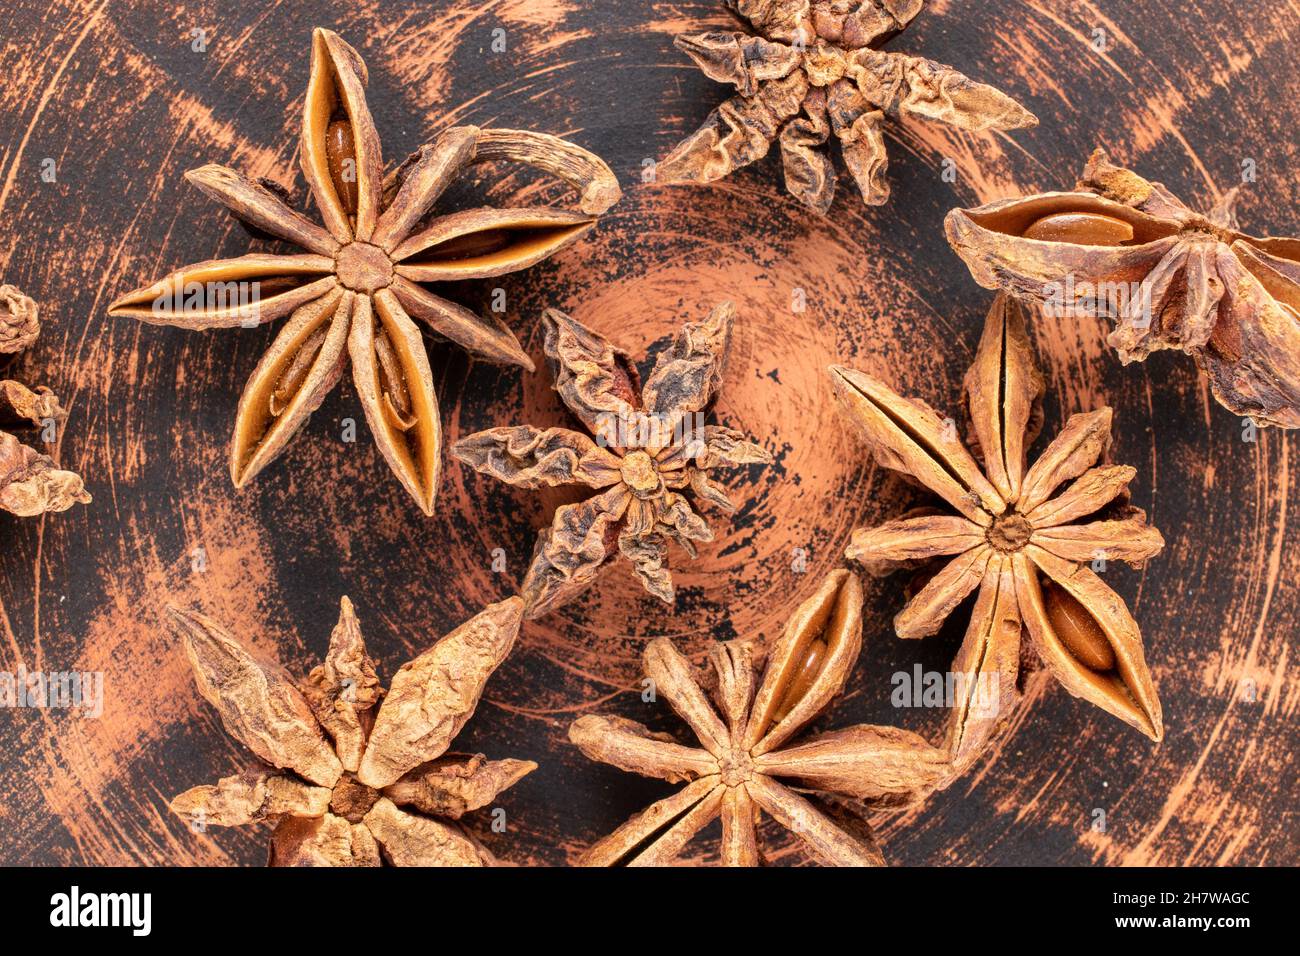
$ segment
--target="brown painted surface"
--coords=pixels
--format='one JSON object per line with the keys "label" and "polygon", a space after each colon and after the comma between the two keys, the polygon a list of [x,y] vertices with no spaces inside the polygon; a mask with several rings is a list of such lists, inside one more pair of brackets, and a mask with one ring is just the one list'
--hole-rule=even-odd
{"label": "brown painted surface", "polygon": [[[757,163],[710,190],[643,184],[643,161],[663,155],[726,95],[671,47],[673,33],[728,26],[720,2],[541,1],[305,3],[20,3],[7,9],[0,117],[0,275],[42,303],[45,333],[23,362],[23,380],[51,384],[72,412],[54,454],[86,477],[94,505],[30,522],[0,516],[0,669],[105,671],[103,718],[29,709],[0,711],[0,863],[261,863],[267,832],[257,828],[192,834],[165,810],[170,795],[235,771],[244,756],[197,694],[159,610],[172,601],[202,608],[302,675],[324,652],[341,593],[350,595],[384,675],[482,606],[511,593],[558,498],[511,490],[447,461],[436,517],[425,520],[383,464],[345,381],[282,458],[240,494],[229,485],[226,456],[238,393],[276,328],[197,333],[106,319],[108,301],[183,264],[249,249],[243,230],[182,180],[184,170],[212,161],[283,181],[304,202],[295,153],[313,24],[338,29],[368,60],[372,108],[391,163],[454,122],[512,126],[566,135],[607,159],[625,184],[625,199],[586,240],[537,268],[503,280],[510,324],[540,360],[540,310],[558,306],[640,355],[725,297],[738,304],[738,332],[717,415],[765,444],[776,466],[730,477],[737,516],[709,515],[717,536],[694,563],[674,552],[675,614],[641,591],[625,567],[610,568],[587,597],[526,628],[459,744],[543,766],[502,798],[510,829],[487,839],[511,861],[558,864],[668,789],[583,759],[565,739],[569,721],[593,708],[680,730],[664,707],[640,702],[638,653],[648,638],[668,633],[696,652],[713,639],[773,633],[839,558],[851,528],[898,514],[912,493],[876,470],[832,408],[824,366],[840,360],[876,374],[952,414],[988,302],[941,237],[948,208],[1070,184],[1095,144],[1203,208],[1253,166],[1239,212],[1251,233],[1300,234],[1300,77],[1294,68],[1300,5],[1259,0],[935,1],[891,47],[951,63],[1023,100],[1043,121],[1039,129],[989,139],[908,121],[890,125],[892,203],[868,211],[844,183],[829,218],[819,220],[782,192],[778,161]],[[1126,369],[1106,350],[1102,327],[1061,322],[1032,330],[1049,379],[1049,436],[1063,414],[1109,402],[1116,410],[1115,460],[1139,467],[1134,496],[1165,535],[1169,547],[1141,573],[1114,565],[1106,574],[1142,625],[1168,728],[1157,746],[1038,675],[1000,745],[963,781],[907,814],[877,817],[886,858],[898,864],[1296,864],[1300,858],[1294,814],[1300,554],[1295,527],[1300,437],[1268,431],[1245,443],[1242,424],[1214,404],[1190,361],[1166,352]],[[867,582],[866,647],[847,696],[822,723],[898,723],[937,739],[944,712],[893,708],[889,700],[894,672],[947,667],[961,634],[903,643],[891,635],[904,581]],[[566,421],[548,377],[470,363],[452,347],[430,346],[448,441],[491,425]],[[572,201],[549,182],[485,166],[482,190],[460,190],[444,202]],[[455,289],[465,304],[483,307],[495,282]],[[207,31],[207,52],[191,50],[193,29]],[[356,443],[340,440],[347,418],[358,422]],[[41,180],[44,160],[53,159],[58,181]]]}

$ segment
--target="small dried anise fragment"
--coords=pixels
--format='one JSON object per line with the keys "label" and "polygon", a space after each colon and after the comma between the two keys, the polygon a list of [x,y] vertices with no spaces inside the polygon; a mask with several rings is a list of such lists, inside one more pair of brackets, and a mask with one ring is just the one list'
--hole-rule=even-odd
{"label": "small dried anise fragment", "polygon": [[735,430],[701,422],[721,382],[735,309],[725,302],[700,323],[688,323],[658,359],[643,388],[632,360],[598,334],[557,310],[546,311],[544,348],[554,370],[556,389],[564,403],[597,439],[565,428],[499,427],[468,436],[453,445],[452,455],[477,470],[521,488],[585,485],[601,493],[578,503],[557,508],[551,527],[541,532],[522,590],[529,617],[537,617],[575,596],[594,579],[601,566],[620,553],[629,560],[645,589],[670,605],[676,597],[666,561],[669,542],[676,542],[694,557],[694,542],[712,541],[712,532],[684,495],[685,490],[728,512],[735,510],[722,489],[708,475],[719,464],[767,463],[771,456]]}
{"label": "small dried anise fragment", "polygon": [[885,864],[865,815],[871,806],[898,807],[919,801],[951,777],[950,756],[911,732],[893,727],[858,725],[791,741],[839,695],[860,652],[862,595],[858,579],[845,570],[830,573],[817,592],[797,609],[761,664],[762,648],[749,641],[721,642],[709,654],[713,678],[697,674],[667,638],[656,639],[645,650],[646,674],[698,739],[699,746],[689,748],[630,719],[587,715],[573,723],[568,736],[588,757],[628,771],[688,786],[644,810],[583,854],[583,866],[665,865],[679,856],[689,841],[715,818],[722,820],[721,862],[728,866],[753,866],[765,863],[757,829],[761,810],[796,835],[818,860],[835,866],[877,866]]}
{"label": "small dried anise fragment", "polygon": [[14,286],[7,284],[0,284],[0,353],[16,353],[24,351],[36,341],[40,333],[39,312],[37,303]]}
{"label": "small dried anise fragment", "polygon": [[899,637],[916,638],[933,635],[956,607],[977,591],[966,636],[952,669],[961,680],[946,740],[960,771],[974,758],[1019,697],[1022,631],[1026,631],[1038,655],[1066,689],[1122,719],[1157,741],[1162,737],[1161,706],[1145,660],[1139,628],[1120,597],[1089,567],[1097,559],[1139,564],[1163,549],[1163,539],[1142,511],[1128,504],[1127,488],[1137,472],[1132,467],[1099,463],[1110,445],[1111,408],[1076,414],[1029,468],[1026,455],[1041,426],[1041,399],[1045,386],[1028,341],[1021,306],[1008,295],[996,297],[964,386],[975,438],[969,451],[951,425],[925,403],[903,397],[870,375],[836,366],[831,369],[835,390],[848,417],[858,426],[879,464],[910,477],[942,499],[948,509],[905,516],[875,528],[855,530],[846,555],[876,573],[940,560],[938,569],[894,620]]}
{"label": "small dried anise fragment", "polygon": [[1235,212],[1239,189],[1229,190],[1206,216],[1192,211],[1164,187],[1112,163],[1101,148],[1091,156],[1074,191],[1047,193],[951,211],[946,220],[947,238],[980,284],[1038,302],[1058,314],[1106,318],[1116,324],[1108,339],[1124,363],[1144,360],[1152,351],[1175,348],[1188,353],[1207,374],[1215,397],[1226,409],[1264,425],[1300,428],[1300,238],[1259,238],[1240,232]]}
{"label": "small dried anise fragment", "polygon": [[[41,428],[64,421],[67,416],[56,395],[46,386],[38,386],[34,391],[16,380],[0,380],[0,508],[22,517],[32,517],[48,512],[63,512],[76,503],[87,504],[92,500],[79,475],[59,469],[50,457],[25,444],[5,429],[11,426],[33,426]],[[0,285],[0,353],[18,353],[29,347],[39,336],[38,304],[12,285]]]}
{"label": "small dried anise fragment", "polygon": [[299,688],[280,667],[260,661],[221,625],[198,613],[169,608],[173,626],[183,641],[200,693],[216,708],[228,733],[251,751],[262,764],[208,786],[195,787],[171,800],[170,809],[194,825],[236,826],[267,821],[273,824],[269,862],[275,866],[492,865],[498,861],[459,821],[467,813],[485,806],[537,766],[533,762],[446,752],[449,745],[474,712],[488,677],[508,654],[519,632],[523,602],[517,597],[491,605],[398,670],[387,693],[381,687],[349,600],[345,596],[325,660]]}
{"label": "small dried anise fragment", "polygon": [[[191,265],[115,301],[109,314],[196,330],[251,326],[290,316],[248,381],[239,404],[230,461],[232,482],[241,488],[283,451],[342,375],[347,364],[376,442],[387,463],[426,515],[432,513],[441,469],[442,439],[438,405],[424,343],[416,321],[480,359],[532,369],[533,365],[508,326],[432,293],[425,285],[499,276],[532,266],[581,237],[621,195],[614,174],[600,158],[557,137],[523,131],[462,126],[445,129],[432,144],[421,147],[386,178],[379,139],[365,98],[366,68],[358,53],[332,31],[315,30],[299,153],[303,172],[325,227],[292,210],[276,192],[226,167],[210,165],[188,172],[185,178],[249,227],[306,250],[294,255],[253,254]],[[565,180],[581,193],[580,212],[548,208],[480,208],[433,216],[430,212],[443,192],[473,163],[519,161]]]}
{"label": "small dried anise fragment", "polygon": [[832,136],[839,142],[843,159],[867,205],[884,205],[890,194],[883,132],[886,111],[941,122],[966,131],[1005,130],[1037,125],[1037,118],[1009,96],[932,60],[876,49],[899,32],[921,11],[923,0],[725,0],[728,7],[757,33],[721,32],[678,36],[675,42],[710,79],[735,85],[738,94],[713,111],[700,129],[677,146],[659,165],[655,177],[661,182],[713,182],[766,155],[774,142],[780,144],[787,190],[808,207],[825,214],[833,200],[837,181],[828,146]]}

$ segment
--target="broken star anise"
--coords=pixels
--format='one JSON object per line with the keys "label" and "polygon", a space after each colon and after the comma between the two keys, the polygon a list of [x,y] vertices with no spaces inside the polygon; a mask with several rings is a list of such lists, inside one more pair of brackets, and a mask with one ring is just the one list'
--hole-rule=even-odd
{"label": "broken star anise", "polygon": [[[829,574],[816,593],[796,610],[760,666],[762,649],[749,640],[720,643],[709,654],[713,678],[698,676],[668,638],[656,639],[645,650],[645,669],[655,688],[690,727],[700,746],[685,746],[632,720],[587,714],[572,725],[568,736],[588,757],[628,771],[688,786],[644,810],[584,853],[583,866],[663,865],[673,861],[696,834],[720,816],[722,824],[721,862],[728,866],[753,866],[765,863],[757,828],[761,810],[797,836],[819,861],[838,866],[879,866],[884,862],[865,814],[871,805],[898,806],[924,798],[952,772],[948,755],[911,732],[893,727],[859,725],[818,734],[795,742],[798,733],[837,697],[858,657],[861,644],[862,587],[851,573],[839,570]],[[716,711],[704,686],[711,686]]]}
{"label": "broken star anise", "polygon": [[[350,360],[353,381],[378,447],[395,474],[426,514],[432,513],[441,467],[441,421],[424,343],[414,318],[477,358],[533,368],[509,327],[432,293],[423,284],[499,276],[532,266],[581,236],[621,195],[612,171],[598,157],[554,136],[506,129],[450,128],[414,153],[386,179],[379,139],[365,98],[366,68],[358,53],[333,32],[316,29],[299,152],[301,167],[325,227],[292,210],[276,193],[228,168],[211,165],[186,173],[186,178],[249,227],[306,250],[294,255],[253,254],[189,266],[113,302],[109,313],[196,330],[255,325],[290,316],[248,381],[239,404],[230,460],[232,482],[241,488],[278,455],[325,398]],[[581,213],[548,208],[471,209],[430,218],[426,215],[447,187],[471,164],[499,160],[519,161],[565,179],[581,193]]]}
{"label": "broken star anise", "polygon": [[248,748],[263,764],[209,786],[196,787],[174,798],[169,807],[196,827],[273,822],[269,863],[276,866],[492,865],[495,857],[458,822],[466,813],[481,808],[536,767],[533,762],[446,752],[450,744],[474,712],[488,677],[507,655],[519,632],[523,602],[517,597],[491,605],[398,670],[387,693],[381,687],[349,600],[344,596],[325,662],[313,670],[301,690],[280,667],[260,661],[221,625],[197,613],[169,608],[173,626],[183,641],[200,693],[216,708],[228,733]]}
{"label": "broken star anise", "polygon": [[[0,508],[22,517],[65,511],[77,503],[86,504],[92,500],[81,477],[72,472],[59,469],[50,457],[23,443],[6,429],[12,426],[34,426],[43,428],[52,423],[61,423],[67,416],[57,397],[48,387],[38,386],[34,391],[16,380],[0,380]],[[40,328],[38,304],[12,285],[0,284],[0,353],[18,353],[30,347],[39,335]]]}
{"label": "broken star anise", "polygon": [[946,743],[959,765],[976,755],[1019,697],[1022,632],[1026,632],[1040,658],[1064,687],[1158,740],[1162,737],[1161,706],[1145,660],[1139,627],[1122,601],[1089,566],[1114,559],[1137,564],[1161,551],[1164,539],[1127,500],[1127,487],[1137,472],[1130,466],[1099,464],[1110,444],[1111,408],[1073,415],[1032,466],[1026,467],[1028,449],[1039,431],[1044,382],[1028,342],[1021,305],[1003,294],[992,305],[965,389],[974,436],[972,453],[962,442],[954,425],[921,401],[904,398],[870,375],[836,366],[831,369],[836,395],[881,465],[905,474],[938,496],[947,508],[903,517],[854,534],[846,555],[876,573],[941,559],[943,563],[894,620],[899,637],[916,638],[934,634],[959,603],[978,590],[965,638],[952,670],[961,675]]}
{"label": "broken star anise", "polygon": [[585,485],[601,492],[582,502],[558,507],[551,527],[541,532],[522,590],[529,617],[537,617],[577,594],[594,579],[602,565],[619,553],[630,561],[645,589],[671,605],[675,596],[670,571],[665,567],[669,542],[676,542],[694,557],[694,542],[712,541],[712,531],[683,494],[687,489],[726,512],[735,508],[708,473],[719,464],[767,463],[771,456],[735,430],[702,422],[722,378],[735,308],[725,302],[700,323],[688,323],[658,359],[643,388],[631,359],[598,334],[557,310],[546,311],[544,349],[553,367],[556,389],[564,403],[597,439],[565,428],[499,427],[465,437],[453,446],[452,455],[477,470],[520,488]]}
{"label": "broken star anise", "polygon": [[1115,165],[1100,148],[1090,158],[1074,191],[1038,194],[950,212],[946,221],[947,238],[981,285],[1007,291],[1065,315],[1100,317],[1116,323],[1108,339],[1125,363],[1144,360],[1153,350],[1178,349],[1188,353],[1207,374],[1216,400],[1235,414],[1250,417],[1263,426],[1300,427],[1300,238],[1258,238],[1239,231],[1235,210],[1239,189],[1228,190],[1208,215],[1193,212],[1163,186]]}
{"label": "broken star anise", "polygon": [[1037,118],[1009,96],[934,61],[875,48],[905,28],[924,6],[922,0],[726,0],[727,6],[758,33],[720,32],[678,36],[675,42],[710,79],[735,85],[738,94],[713,111],[699,130],[682,142],[658,166],[655,177],[661,182],[713,182],[766,155],[773,143],[780,142],[787,191],[810,208],[825,214],[833,200],[837,179],[827,145],[833,135],[866,204],[883,205],[891,192],[885,175],[888,161],[883,134],[886,110],[936,121],[967,131],[1006,130],[1037,125]]}

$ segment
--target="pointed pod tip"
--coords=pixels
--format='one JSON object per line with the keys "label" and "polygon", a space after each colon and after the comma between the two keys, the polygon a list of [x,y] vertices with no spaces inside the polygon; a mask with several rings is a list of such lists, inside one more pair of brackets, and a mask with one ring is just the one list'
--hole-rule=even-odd
{"label": "pointed pod tip", "polygon": [[576,321],[560,310],[552,308],[548,308],[543,311],[543,322],[548,325],[557,327],[563,325],[570,326],[576,324]]}
{"label": "pointed pod tip", "polygon": [[855,379],[864,374],[842,365],[834,364],[827,367],[834,391],[842,393],[855,389]]}
{"label": "pointed pod tip", "polygon": [[189,623],[192,619],[193,612],[178,605],[169,604],[164,607],[165,614],[176,624],[184,624]]}
{"label": "pointed pod tip", "polygon": [[193,648],[193,643],[196,639],[201,641],[207,637],[207,628],[210,622],[200,613],[191,609],[169,604],[165,608],[165,613],[174,634],[189,648]]}

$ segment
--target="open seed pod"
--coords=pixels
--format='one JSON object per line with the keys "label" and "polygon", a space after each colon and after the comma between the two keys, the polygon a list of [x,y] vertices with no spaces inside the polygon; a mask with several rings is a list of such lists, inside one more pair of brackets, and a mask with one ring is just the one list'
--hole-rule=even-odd
{"label": "open seed pod", "polygon": [[1191,211],[1163,186],[1115,165],[1100,148],[1092,155],[1075,190],[997,201],[977,208],[951,210],[945,223],[948,239],[981,285],[1013,294],[1063,314],[1104,317],[1116,324],[1108,339],[1125,363],[1143,360],[1154,350],[1173,348],[1189,353],[1207,374],[1216,399],[1235,414],[1249,416],[1262,425],[1300,427],[1300,239],[1255,237],[1239,231],[1234,209],[1238,190],[1230,190],[1207,216]]}
{"label": "open seed pod", "polygon": [[765,862],[756,824],[763,812],[794,833],[817,859],[834,866],[883,865],[883,860],[865,816],[866,803],[897,805],[920,800],[952,771],[948,755],[913,733],[894,727],[859,725],[795,740],[797,734],[838,696],[861,650],[862,591],[858,580],[845,570],[830,573],[816,593],[797,609],[759,667],[752,643],[739,641],[718,645],[709,655],[714,674],[711,681],[696,674],[667,638],[651,642],[645,653],[646,675],[696,736],[699,746],[685,746],[630,719],[585,715],[570,727],[570,738],[588,757],[640,774],[689,785],[646,809],[589,849],[581,858],[584,865],[660,865],[673,861],[706,825],[722,817],[721,863],[730,866],[752,866]]}
{"label": "open seed pod", "polygon": [[[240,400],[230,458],[231,479],[237,488],[245,485],[281,453],[336,384],[348,364],[371,431],[388,465],[426,514],[432,513],[440,475],[442,438],[438,404],[419,323],[481,360],[534,368],[513,332],[496,316],[477,314],[427,288],[442,282],[494,277],[528,268],[580,238],[621,195],[614,175],[598,157],[556,137],[524,131],[460,126],[446,129],[385,178],[380,140],[365,99],[366,68],[357,52],[332,31],[317,29],[313,37],[311,75],[306,96],[299,153],[303,172],[324,226],[291,209],[278,193],[225,167],[208,164],[185,177],[251,229],[304,249],[302,254],[255,254],[191,265],[114,301],[109,314],[197,330],[254,325],[290,316],[250,378]],[[431,213],[444,191],[473,164],[494,161],[522,162],[564,179],[579,193],[579,211],[548,208],[471,209],[437,216]]]}
{"label": "open seed pod", "polygon": [[516,597],[487,607],[397,670],[387,692],[381,685],[350,601],[344,596],[325,660],[301,685],[277,664],[262,661],[220,624],[197,612],[169,608],[172,627],[181,639],[199,691],[218,712],[226,730],[259,760],[254,766],[211,785],[194,787],[171,800],[170,810],[196,826],[237,826],[266,822],[271,824],[269,863],[274,866],[481,866],[498,862],[463,823],[467,815],[486,806],[537,766],[534,762],[449,752],[450,744],[474,712],[489,676],[503,661],[516,640],[522,617],[522,601]]}
{"label": "open seed pod", "polygon": [[883,466],[910,474],[943,501],[940,512],[908,516],[854,532],[846,557],[873,566],[930,561],[938,568],[894,620],[899,637],[917,638],[935,634],[953,611],[976,593],[966,636],[952,669],[962,678],[949,723],[948,744],[960,768],[975,757],[1020,698],[1021,638],[1027,632],[1040,657],[1067,690],[1108,711],[1158,741],[1162,735],[1161,707],[1144,657],[1140,630],[1122,601],[1090,567],[1099,560],[1139,564],[1163,549],[1163,538],[1127,500],[1126,491],[1136,469],[1102,462],[1110,443],[1111,409],[1074,415],[1030,467],[1027,454],[1043,383],[1025,332],[1023,309],[1007,295],[995,299],[965,385],[979,462],[946,421],[924,403],[903,397],[870,375],[838,366],[830,370],[840,404]]}

